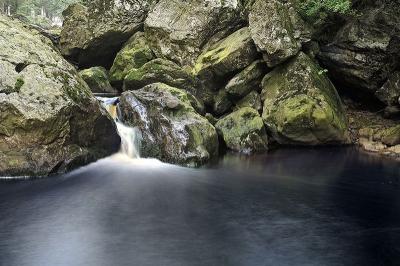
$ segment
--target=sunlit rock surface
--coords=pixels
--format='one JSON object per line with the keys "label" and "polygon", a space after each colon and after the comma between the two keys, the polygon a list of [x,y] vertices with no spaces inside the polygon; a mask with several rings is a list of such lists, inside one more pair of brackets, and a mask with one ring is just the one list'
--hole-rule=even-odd
{"label": "sunlit rock surface", "polygon": [[119,146],[119,139],[112,121],[108,114],[99,105],[86,84],[78,75],[75,69],[69,64],[54,50],[17,22],[0,15],[0,162],[0,176],[7,175],[11,176],[22,175],[39,176],[62,172],[90,162],[117,151]]}
{"label": "sunlit rock surface", "polygon": [[265,76],[262,82],[262,91],[261,96],[264,104],[262,116],[268,132],[272,135],[279,144],[312,145],[341,144],[350,142],[347,127],[347,121],[345,112],[340,99],[333,85],[324,73],[319,74],[319,69],[309,57],[303,53],[298,53],[300,54],[288,62],[280,65]]}
{"label": "sunlit rock surface", "polygon": [[125,92],[121,95],[120,102],[121,114],[121,118],[124,123],[128,125],[137,127],[142,132],[141,153],[141,157],[150,157],[157,158],[165,162],[188,166],[198,166],[208,161],[211,156],[217,155],[218,151],[218,138],[215,128],[203,117],[196,112],[191,105],[187,95],[184,91],[174,88],[162,83],[155,83],[138,90]]}

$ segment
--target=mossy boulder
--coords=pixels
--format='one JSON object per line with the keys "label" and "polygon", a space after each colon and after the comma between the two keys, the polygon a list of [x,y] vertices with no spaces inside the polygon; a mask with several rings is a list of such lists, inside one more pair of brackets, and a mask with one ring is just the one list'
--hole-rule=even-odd
{"label": "mossy boulder", "polygon": [[256,0],[252,7],[249,17],[249,26],[251,33],[251,35],[259,51],[263,53],[263,57],[268,66],[271,67],[275,66],[289,58],[294,56],[301,50],[302,44],[310,40],[312,31],[301,18],[294,7],[292,6],[294,1],[289,1],[285,4],[278,0],[267,1],[263,0]]}
{"label": "mossy boulder", "polygon": [[251,91],[250,93],[241,99],[237,102],[233,109],[235,111],[240,109],[244,107],[250,107],[254,109],[255,109],[261,113],[262,111],[262,103],[260,95],[255,91]]}
{"label": "mossy boulder", "polygon": [[218,134],[224,141],[228,149],[245,153],[264,152],[268,149],[268,141],[267,136],[263,122],[257,110],[249,107],[244,107],[219,120],[215,125]]}
{"label": "mossy boulder", "polygon": [[138,90],[125,92],[120,96],[120,103],[121,115],[124,122],[129,125],[138,127],[142,134],[141,149],[141,156],[158,158],[162,161],[187,166],[197,166],[207,162],[210,158],[218,153],[218,137],[215,129],[205,118],[201,116],[193,109],[186,93],[182,90],[167,85],[162,83],[155,83],[146,86]]}
{"label": "mossy boulder", "polygon": [[107,71],[104,67],[91,67],[93,68],[86,69],[79,72],[79,76],[86,82],[92,92],[97,93],[113,93],[116,91],[111,85],[109,81],[109,79]]}
{"label": "mossy boulder", "polygon": [[0,163],[0,176],[44,176],[53,173],[61,173],[96,160],[112,153],[118,151],[120,140],[113,121],[93,96],[87,85],[79,76],[75,69],[67,62],[61,56],[58,52],[35,36],[22,25],[0,14]]}
{"label": "mossy boulder", "polygon": [[263,111],[262,116],[268,132],[272,135],[279,144],[310,145],[346,144],[350,142],[347,127],[347,121],[343,106],[335,88],[325,74],[319,74],[319,67],[304,53],[300,52],[297,56],[286,63],[280,65],[265,76],[262,82],[262,90],[261,97],[263,101]]}
{"label": "mossy boulder", "polygon": [[171,61],[159,58],[146,63],[138,69],[133,69],[128,72],[124,80],[123,85],[123,91],[132,90],[136,90],[150,84],[159,82],[191,92],[196,94],[201,91],[197,91],[197,88],[201,89],[199,81],[192,75],[184,70],[178,65]]}
{"label": "mossy boulder", "polygon": [[64,23],[60,36],[60,41],[59,45],[61,52],[65,58],[79,65],[80,69],[96,66],[103,66],[109,69],[116,55],[123,45],[133,34],[142,29],[144,20],[149,9],[155,1],[147,0],[124,0],[122,3],[118,0],[92,0],[88,7],[82,5],[77,3],[70,5],[67,9],[63,11]]}
{"label": "mossy boulder", "polygon": [[115,58],[112,66],[110,70],[110,81],[114,84],[121,86],[124,79],[128,72],[133,69],[137,69],[141,67],[146,63],[154,59],[154,55],[148,45],[147,39],[145,37],[143,32],[137,32],[126,42],[121,50],[117,54]]}
{"label": "mossy boulder", "polygon": [[215,91],[219,89],[221,85],[228,81],[235,73],[235,72],[248,66],[254,61],[258,54],[248,28],[244,27],[233,33],[224,39],[220,41],[201,54],[197,60],[195,66],[192,71],[192,74],[198,77],[205,85],[207,87]]}
{"label": "mossy boulder", "polygon": [[247,95],[252,91],[261,91],[261,81],[267,72],[268,68],[263,60],[257,60],[252,63],[242,71],[234,76],[228,83],[225,87],[225,89],[229,96],[234,99],[238,99],[242,98]]}
{"label": "mossy boulder", "polygon": [[400,124],[389,129],[384,132],[381,140],[384,144],[392,146],[399,145],[400,143]]}
{"label": "mossy boulder", "polygon": [[244,25],[245,23],[244,9],[240,1],[196,1],[174,0],[161,0],[149,13],[144,25],[146,38],[149,40],[152,49],[155,53],[157,57],[167,59],[173,61],[181,66],[188,66],[193,67],[197,58],[202,51],[211,45],[227,36]]}
{"label": "mossy boulder", "polygon": [[223,88],[219,90],[217,94],[214,95],[214,98],[213,111],[215,115],[219,116],[231,110],[231,108],[233,105],[231,100],[228,95],[226,91]]}

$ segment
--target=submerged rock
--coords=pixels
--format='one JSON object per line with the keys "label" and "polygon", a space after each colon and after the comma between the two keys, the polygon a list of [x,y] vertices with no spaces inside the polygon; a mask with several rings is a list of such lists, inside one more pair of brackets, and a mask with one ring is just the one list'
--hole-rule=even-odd
{"label": "submerged rock", "polygon": [[311,30],[305,23],[297,13],[288,0],[289,6],[278,0],[264,1],[266,0],[256,0],[249,15],[249,26],[252,37],[257,47],[258,51],[262,52],[265,61],[269,67],[275,66],[289,58],[294,56],[300,51],[302,44],[310,40],[311,36]]}
{"label": "submerged rock", "polygon": [[249,107],[244,107],[219,120],[215,126],[219,135],[225,142],[228,149],[245,153],[262,152],[266,151],[268,148],[268,143],[267,136],[262,119],[257,110]]}
{"label": "submerged rock", "polygon": [[268,132],[274,137],[279,144],[312,145],[342,144],[350,142],[347,127],[347,119],[340,99],[333,85],[325,74],[319,74],[319,69],[308,56],[300,52],[297,56],[285,64],[280,65],[265,76],[262,82],[263,89],[261,95],[264,104],[262,116]]}
{"label": "submerged rock", "polygon": [[115,56],[125,42],[136,32],[143,28],[143,23],[149,8],[154,1],[148,0],[112,0],[108,1],[98,0],[92,0],[87,8],[82,5],[77,3],[70,5],[67,9],[63,11],[64,21],[63,29],[60,35],[60,42],[59,46],[62,53],[67,59],[77,64],[82,68],[94,66],[104,66],[108,69]]}
{"label": "submerged rock", "polygon": [[211,156],[217,155],[218,151],[218,138],[215,128],[203,117],[198,114],[192,107],[187,95],[184,91],[174,88],[162,83],[155,83],[134,91],[125,92],[121,95],[120,102],[121,115],[124,122],[129,125],[138,127],[142,133],[142,142],[141,157],[153,157],[165,162],[188,166],[198,166],[208,161]]}
{"label": "submerged rock", "polygon": [[91,67],[93,68],[86,69],[79,72],[79,76],[86,82],[92,92],[97,93],[114,93],[115,89],[110,85],[108,74],[106,69],[102,67]]}
{"label": "submerged rock", "polygon": [[87,85],[78,75],[75,69],[60,56],[57,52],[37,38],[17,22],[0,15],[0,155],[0,176],[8,175],[13,176],[27,175],[32,176],[43,176],[53,173],[60,173],[93,161],[117,151],[119,147],[119,139],[113,121],[92,95]]}
{"label": "submerged rock", "polygon": [[244,10],[240,1],[232,0],[220,1],[222,0],[200,1],[170,0],[161,0],[149,13],[145,23],[145,35],[150,42],[151,46],[157,57],[167,59],[175,62],[182,66],[188,66],[193,67],[196,59],[201,52],[211,45],[225,37],[245,24],[243,12]]}

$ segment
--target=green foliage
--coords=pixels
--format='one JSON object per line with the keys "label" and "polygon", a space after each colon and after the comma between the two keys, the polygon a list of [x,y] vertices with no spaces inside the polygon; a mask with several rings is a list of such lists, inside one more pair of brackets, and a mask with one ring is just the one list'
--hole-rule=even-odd
{"label": "green foliage", "polygon": [[15,91],[18,91],[19,93],[20,88],[24,85],[25,81],[24,80],[22,77],[18,77],[14,87]]}
{"label": "green foliage", "polygon": [[329,23],[333,20],[347,16],[352,16],[356,15],[356,11],[352,9],[352,2],[349,0],[302,0],[300,7],[300,13],[307,21],[312,22],[315,26],[319,26],[325,23]]}

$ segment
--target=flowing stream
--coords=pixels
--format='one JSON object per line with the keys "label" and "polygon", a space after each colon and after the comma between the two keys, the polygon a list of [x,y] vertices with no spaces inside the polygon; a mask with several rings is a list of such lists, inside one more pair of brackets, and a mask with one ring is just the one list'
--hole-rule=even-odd
{"label": "flowing stream", "polygon": [[125,265],[170,265],[177,266],[204,265],[273,266],[300,265],[331,266],[338,265],[400,265],[400,192],[399,181],[400,167],[398,161],[365,153],[355,148],[329,148],[312,149],[280,149],[257,155],[226,154],[201,168],[186,168],[163,163],[155,159],[134,159],[119,153],[63,175],[31,180],[0,180],[0,266]]}

